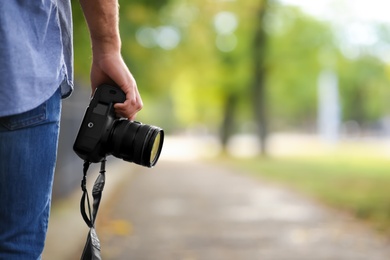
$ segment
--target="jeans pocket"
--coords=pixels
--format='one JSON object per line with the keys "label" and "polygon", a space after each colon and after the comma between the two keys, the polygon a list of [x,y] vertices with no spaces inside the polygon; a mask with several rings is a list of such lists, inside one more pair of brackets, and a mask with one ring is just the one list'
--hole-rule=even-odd
{"label": "jeans pocket", "polygon": [[15,130],[42,124],[46,122],[47,120],[47,101],[42,104],[34,109],[31,110],[23,113],[4,117],[0,118],[0,124],[5,127],[9,130]]}

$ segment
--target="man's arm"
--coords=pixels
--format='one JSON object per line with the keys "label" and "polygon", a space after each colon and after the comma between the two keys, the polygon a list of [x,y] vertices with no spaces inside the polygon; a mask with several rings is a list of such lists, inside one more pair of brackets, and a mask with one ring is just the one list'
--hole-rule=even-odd
{"label": "man's arm", "polygon": [[135,80],[123,60],[121,54],[121,42],[119,28],[118,0],[79,0],[89,29],[91,39],[93,60],[91,70],[91,82],[93,90],[102,83],[114,83],[120,87],[126,94],[126,101],[122,104],[115,104],[116,112],[122,116],[130,119],[134,119],[137,113],[143,106],[141,98]]}

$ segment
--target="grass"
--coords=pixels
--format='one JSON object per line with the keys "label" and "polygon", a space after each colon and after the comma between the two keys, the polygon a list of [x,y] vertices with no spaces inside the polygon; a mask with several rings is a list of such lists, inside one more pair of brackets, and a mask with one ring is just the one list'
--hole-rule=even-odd
{"label": "grass", "polygon": [[261,159],[257,158],[245,159],[229,159],[228,163],[259,176],[288,185],[322,201],[330,206],[351,212],[357,217],[370,223],[377,229],[390,235],[390,160],[382,157],[355,155],[339,153],[331,155],[291,157]]}

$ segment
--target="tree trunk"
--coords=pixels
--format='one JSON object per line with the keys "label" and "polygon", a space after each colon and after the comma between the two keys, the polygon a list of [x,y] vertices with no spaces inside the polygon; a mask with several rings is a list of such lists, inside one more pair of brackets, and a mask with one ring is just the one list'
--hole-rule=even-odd
{"label": "tree trunk", "polygon": [[252,91],[253,103],[254,114],[258,132],[257,133],[260,140],[260,150],[262,155],[267,155],[267,145],[266,143],[268,135],[267,109],[266,100],[266,91],[265,80],[266,72],[265,61],[266,51],[267,37],[266,33],[264,29],[264,18],[268,4],[268,0],[262,0],[262,4],[258,7],[257,16],[255,21],[256,27],[254,32],[253,51],[253,58],[254,70]]}
{"label": "tree trunk", "polygon": [[225,150],[228,142],[229,137],[230,138],[234,131],[234,126],[235,122],[234,117],[234,112],[236,108],[238,97],[234,93],[230,92],[227,97],[225,106],[224,111],[224,118],[222,124],[222,126],[220,132],[221,143],[224,150]]}

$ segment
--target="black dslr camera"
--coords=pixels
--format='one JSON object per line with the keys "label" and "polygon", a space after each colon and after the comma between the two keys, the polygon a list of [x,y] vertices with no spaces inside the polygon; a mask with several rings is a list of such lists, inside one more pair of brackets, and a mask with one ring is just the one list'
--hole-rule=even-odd
{"label": "black dslr camera", "polygon": [[152,167],[156,164],[161,152],[164,137],[164,133],[162,129],[158,127],[143,124],[139,122],[129,120],[117,117],[113,105],[116,103],[123,103],[126,99],[125,93],[119,87],[108,85],[102,85],[97,88],[89,105],[86,111],[75,142],[73,148],[77,155],[84,160],[94,163],[101,162],[106,156],[111,154],[126,161],[131,162],[148,167]]}

